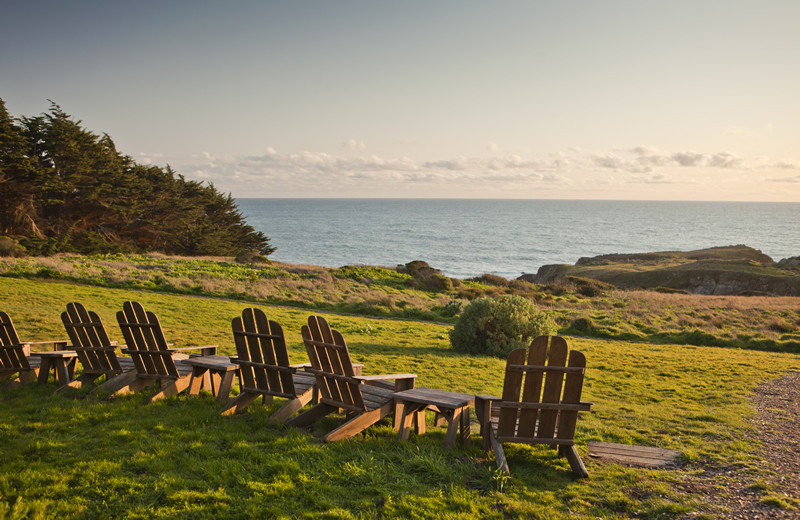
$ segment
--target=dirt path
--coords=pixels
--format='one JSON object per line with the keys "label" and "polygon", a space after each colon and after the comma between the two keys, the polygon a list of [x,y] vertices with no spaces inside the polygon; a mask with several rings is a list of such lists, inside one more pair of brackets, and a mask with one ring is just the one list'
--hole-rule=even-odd
{"label": "dirt path", "polygon": [[[682,486],[686,491],[706,497],[709,505],[701,511],[716,518],[735,519],[800,519],[800,372],[794,372],[760,386],[750,400],[757,414],[751,420],[755,427],[750,440],[762,444],[759,455],[763,460],[759,462],[760,468],[769,472],[766,476],[750,474],[746,468],[728,467],[707,467],[704,473],[686,482]],[[728,511],[720,513],[720,506]]]}

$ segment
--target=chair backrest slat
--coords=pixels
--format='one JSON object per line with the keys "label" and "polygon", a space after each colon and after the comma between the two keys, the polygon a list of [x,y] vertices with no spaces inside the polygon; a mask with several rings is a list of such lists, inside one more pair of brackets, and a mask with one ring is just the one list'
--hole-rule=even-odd
{"label": "chair backrest slat", "polygon": [[353,378],[355,374],[351,359],[343,336],[329,325],[325,319],[319,316],[309,316],[308,325],[304,325],[301,331],[311,364],[314,371],[318,388],[323,402],[354,411],[366,411],[366,406],[359,382]]}
{"label": "chair backrest slat", "polygon": [[[566,404],[576,404],[581,402],[583,384],[584,382],[584,371],[579,372],[566,373],[562,402]],[[560,415],[558,425],[557,437],[562,438],[574,438],[576,427],[578,412],[576,411],[563,410]],[[569,367],[580,367],[585,369],[586,365],[586,359],[583,353],[578,351],[571,351],[569,355]]]}
{"label": "chair backrest slat", "polygon": [[[516,349],[509,354],[497,429],[498,436],[503,438],[538,439],[574,439],[578,411],[572,406],[580,403],[586,363],[585,355],[577,351],[569,352],[566,340],[557,336],[540,336],[535,338],[528,349]],[[524,403],[544,403],[552,405],[544,408],[526,407]]]}
{"label": "chair backrest slat", "polygon": [[5,370],[10,370],[14,371],[21,370],[30,370],[30,365],[27,358],[25,346],[20,341],[10,316],[6,313],[0,310],[0,367]]}
{"label": "chair backrest slat", "polygon": [[99,317],[95,312],[87,310],[81,303],[75,302],[67,304],[67,310],[60,315],[73,348],[76,352],[85,372],[100,373],[115,373],[122,371],[115,351],[97,350],[113,346]]}
{"label": "chair backrest slat", "polygon": [[145,311],[141,304],[137,302],[130,301],[123,303],[123,310],[117,312],[117,320],[131,356],[138,372],[149,375],[167,376],[176,378],[180,377],[171,355],[157,316],[149,311]]}
{"label": "chair backrest slat", "polygon": [[[519,402],[521,393],[523,372],[506,370],[504,380],[502,399],[506,402]],[[503,436],[515,436],[518,419],[519,409],[507,407],[503,407],[500,411],[498,426],[498,435]],[[508,363],[520,364],[524,363],[526,351],[525,349],[516,349],[509,354]]]}
{"label": "chair backrest slat", "polygon": [[[544,373],[540,372],[526,372],[523,394],[521,400],[524,402],[530,402],[535,403],[540,401],[541,392]],[[537,423],[539,419],[540,411],[535,409],[524,409],[520,411],[520,417],[518,431],[518,436],[523,437],[534,437]],[[534,339],[528,351],[527,365],[544,365],[547,359],[548,349],[547,336],[541,336]]]}
{"label": "chair backrest slat", "polygon": [[290,364],[283,331],[281,326],[276,322],[268,319],[265,313],[259,309],[247,308],[242,313],[242,317],[237,317],[232,320],[232,327],[238,359],[256,364],[240,364],[243,386],[267,391],[271,393],[287,396],[292,396],[296,394],[291,371],[286,370]]}
{"label": "chair backrest slat", "polygon": [[[546,403],[560,403],[564,377],[563,372],[549,372],[545,374],[545,380],[541,398],[541,402]],[[559,414],[559,410],[541,410],[539,414],[538,427],[536,434],[536,438],[553,438],[556,425]],[[548,365],[559,366],[559,367],[566,366],[568,348],[565,340],[557,336],[551,337],[550,348],[548,355]]]}

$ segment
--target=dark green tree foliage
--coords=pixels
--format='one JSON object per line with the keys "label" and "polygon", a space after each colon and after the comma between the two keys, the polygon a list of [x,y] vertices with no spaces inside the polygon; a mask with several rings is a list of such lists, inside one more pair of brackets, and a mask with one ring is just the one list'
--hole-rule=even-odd
{"label": "dark green tree foliage", "polygon": [[27,141],[20,128],[16,126],[15,121],[8,113],[4,101],[0,98],[0,234],[5,235],[13,234],[34,235],[39,235],[40,231],[36,227],[35,189],[34,188],[37,171],[35,161],[26,155],[28,148]]}
{"label": "dark green tree foliage", "polygon": [[85,129],[53,103],[49,112],[39,116],[15,120],[8,113],[0,98],[0,234],[15,237],[33,253],[48,254],[61,251],[86,253],[152,251],[189,255],[234,255],[250,249],[266,256],[275,251],[265,235],[246,223],[231,196],[221,193],[212,185],[186,179],[171,169],[137,164],[128,156],[120,154],[109,135],[98,136]]}

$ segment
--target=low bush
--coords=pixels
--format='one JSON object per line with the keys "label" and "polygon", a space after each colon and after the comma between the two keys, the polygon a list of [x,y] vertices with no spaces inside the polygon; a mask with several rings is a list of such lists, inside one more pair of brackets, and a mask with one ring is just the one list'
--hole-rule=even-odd
{"label": "low bush", "polygon": [[259,250],[243,250],[237,254],[235,258],[235,262],[243,264],[271,264],[271,261],[265,256],[260,254]]}
{"label": "low bush", "polygon": [[594,329],[595,325],[591,319],[587,317],[580,317],[573,320],[570,324],[570,328],[576,331],[583,332],[588,332]]}
{"label": "low bush", "polygon": [[431,310],[434,313],[446,318],[450,318],[454,317],[460,313],[464,303],[460,300],[451,300],[450,302],[444,305],[433,306]]}
{"label": "low bush", "polygon": [[531,340],[538,335],[551,334],[555,332],[556,326],[550,314],[540,309],[529,299],[515,295],[502,295],[494,298],[479,298],[466,306],[449,334],[451,344],[456,351],[471,354],[482,354],[501,357],[505,357],[514,349],[528,346]]}
{"label": "low bush", "polygon": [[0,257],[20,257],[25,256],[26,252],[25,247],[21,246],[17,240],[6,236],[0,236]]}
{"label": "low bush", "polygon": [[669,287],[662,286],[658,286],[651,289],[652,291],[667,294],[688,294],[688,292],[682,289],[673,288]]}
{"label": "low bush", "polygon": [[575,286],[575,292],[583,296],[590,297],[599,297],[606,296],[608,292],[617,289],[611,284],[597,280],[573,276],[564,276],[564,281]]}
{"label": "low bush", "polygon": [[472,281],[488,285],[503,287],[509,286],[509,280],[501,276],[488,273],[485,273],[480,276],[466,279],[469,281]]}

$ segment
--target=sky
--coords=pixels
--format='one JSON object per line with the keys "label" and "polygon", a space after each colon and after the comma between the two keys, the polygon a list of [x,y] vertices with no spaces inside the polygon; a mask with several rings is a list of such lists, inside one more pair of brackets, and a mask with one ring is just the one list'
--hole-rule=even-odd
{"label": "sky", "polygon": [[794,0],[554,1],[243,1],[215,2],[198,0],[64,1],[0,0],[0,96],[13,116],[34,116],[49,110],[51,100],[93,132],[110,134],[120,152],[143,164],[169,165],[187,178],[207,181],[235,197],[356,197],[800,201],[800,2]]}

